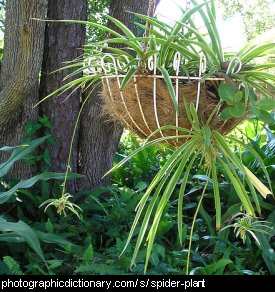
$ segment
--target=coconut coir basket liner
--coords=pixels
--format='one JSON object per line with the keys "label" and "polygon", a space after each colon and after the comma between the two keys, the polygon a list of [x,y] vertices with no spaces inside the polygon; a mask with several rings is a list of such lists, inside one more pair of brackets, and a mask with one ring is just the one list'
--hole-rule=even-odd
{"label": "coconut coir basket liner", "polygon": [[[153,132],[158,129],[154,108],[153,91],[153,78],[143,77],[137,77],[128,83],[123,92],[124,102],[122,98],[116,76],[112,78],[102,78],[103,88],[102,92],[105,112],[109,115],[116,121],[129,128],[142,138],[146,138]],[[163,80],[158,78],[156,84],[157,114],[160,126],[166,126],[171,125],[176,126],[176,112],[166,84]],[[186,115],[183,101],[184,97],[187,102],[196,104],[198,84],[197,82],[189,82],[188,84],[179,84],[179,99],[178,126],[184,128],[190,129],[191,126]],[[220,100],[214,93],[210,91],[208,83],[202,83],[198,111],[198,115],[202,123],[206,123],[210,115]],[[219,120],[217,116],[211,121],[210,125],[211,129],[215,130],[222,134],[226,134],[242,121],[242,119],[231,119],[225,122]],[[164,137],[177,135],[175,130],[162,130]],[[176,146],[180,145],[183,141],[169,140],[163,143],[167,143]],[[157,133],[152,139],[162,137],[161,133]],[[181,135],[186,133],[180,132]]]}

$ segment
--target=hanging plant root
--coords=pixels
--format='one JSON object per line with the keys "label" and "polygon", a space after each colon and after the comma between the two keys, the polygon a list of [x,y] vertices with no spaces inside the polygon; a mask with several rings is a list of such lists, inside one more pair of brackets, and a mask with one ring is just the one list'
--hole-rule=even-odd
{"label": "hanging plant root", "polygon": [[[110,116],[116,122],[118,122],[125,126],[142,138],[147,138],[153,132],[158,129],[158,122],[160,127],[169,125],[176,126],[176,112],[172,100],[165,82],[157,77],[156,82],[157,91],[156,100],[156,107],[154,104],[153,94],[154,82],[153,78],[143,77],[136,77],[136,82],[133,80],[129,82],[121,94],[116,76],[111,78],[102,78],[103,88],[102,94],[104,105],[104,112]],[[183,128],[190,129],[191,127],[186,114],[183,99],[190,103],[196,104],[198,83],[196,82],[187,82],[189,83],[179,85],[179,99],[178,122],[178,126]],[[206,82],[201,85],[201,92],[199,101],[198,116],[204,125],[219,102],[219,97],[210,90],[213,86]],[[223,134],[227,134],[244,119],[231,119],[225,122],[220,120],[218,115],[213,117],[209,125],[211,129]],[[152,137],[152,139],[171,136],[175,136],[177,134],[175,130],[163,130]],[[181,145],[184,140],[180,139],[177,140],[168,140],[163,142],[176,146]],[[179,136],[187,133],[179,132]]]}

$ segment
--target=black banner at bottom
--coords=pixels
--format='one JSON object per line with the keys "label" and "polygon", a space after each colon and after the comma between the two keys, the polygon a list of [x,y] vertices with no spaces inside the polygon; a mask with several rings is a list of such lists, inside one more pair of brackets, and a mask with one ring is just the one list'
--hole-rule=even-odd
{"label": "black banner at bottom", "polygon": [[187,290],[195,289],[193,290],[202,289],[217,288],[221,289],[226,288],[237,288],[239,289],[243,287],[247,288],[254,285],[255,281],[260,281],[259,277],[264,277],[265,283],[272,280],[270,276],[0,276],[0,291],[5,291],[9,289],[22,289],[31,290],[49,290],[53,288],[70,288],[83,289],[87,288],[108,290],[117,288],[122,289],[124,288],[129,289],[144,289],[157,290],[165,288]]}

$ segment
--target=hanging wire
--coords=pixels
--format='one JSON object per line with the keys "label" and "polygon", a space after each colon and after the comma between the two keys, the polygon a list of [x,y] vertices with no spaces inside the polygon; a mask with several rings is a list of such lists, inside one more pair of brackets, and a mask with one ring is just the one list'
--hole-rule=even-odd
{"label": "hanging wire", "polygon": [[[174,57],[173,65],[173,69],[175,70],[177,78],[176,79],[176,90],[175,95],[176,93],[176,98],[177,106],[179,103],[179,74],[181,59],[181,54],[178,52],[177,51]],[[179,125],[179,113],[180,112],[176,111],[176,126],[178,129]],[[177,128],[176,132],[176,136],[178,136],[179,132]],[[178,143],[178,139],[177,137],[177,141]]]}
{"label": "hanging wire", "polygon": [[[186,11],[188,11],[190,9],[191,5],[191,0],[186,0],[185,12]],[[182,33],[184,36],[185,29],[184,25],[182,28]],[[188,19],[185,24],[186,24],[187,27],[189,23]]]}
{"label": "hanging wire", "polygon": [[199,103],[200,99],[201,90],[201,86],[202,80],[201,82],[202,76],[202,74],[206,72],[206,59],[204,55],[203,54],[200,58],[199,70],[199,74],[198,87],[197,95],[196,106],[196,111],[198,112]]}
{"label": "hanging wire", "polygon": [[147,16],[149,16],[153,14],[155,10],[156,4],[156,0],[150,0],[149,3],[147,12]]}
{"label": "hanging wire", "polygon": [[[154,12],[156,7],[156,0],[149,0],[148,10],[147,11],[147,15],[148,17],[152,15],[153,15]],[[150,32],[151,25],[147,23],[146,24],[146,28],[143,34],[143,37],[148,37]],[[148,50],[147,49],[148,42],[147,44],[146,40],[143,44],[144,48],[144,51]]]}
{"label": "hanging wire", "polygon": [[[157,107],[157,77],[156,73],[157,69],[156,62],[157,62],[156,57],[154,54],[151,59],[150,57],[150,60],[148,60],[148,68],[152,70],[152,68],[154,73],[153,84],[153,95],[154,109],[155,119],[158,129],[161,127],[159,121]],[[160,131],[161,136],[164,137],[163,133],[164,132]]]}

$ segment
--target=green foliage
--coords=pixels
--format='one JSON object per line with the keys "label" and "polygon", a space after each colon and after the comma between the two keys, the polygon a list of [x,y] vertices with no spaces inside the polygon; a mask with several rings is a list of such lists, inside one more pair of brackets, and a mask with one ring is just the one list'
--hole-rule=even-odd
{"label": "green foliage", "polygon": [[[28,179],[17,182],[8,182],[5,177],[17,161],[25,159],[29,155],[39,146],[49,140],[50,136],[46,136],[30,141],[19,146],[12,147],[8,146],[2,147],[0,151],[11,151],[12,153],[9,159],[1,164],[0,165],[0,192],[0,207],[5,209],[5,205],[13,204],[15,206],[15,199],[24,204],[25,198],[26,196],[33,199],[32,193],[26,190],[33,187],[37,182],[41,181],[45,182],[50,179],[59,180],[64,180],[66,174],[45,172],[32,177]],[[40,244],[40,240],[50,243],[60,244],[64,246],[69,244],[67,241],[52,234],[48,234],[45,239],[45,234],[34,229],[22,220],[18,220],[18,222],[14,222],[7,214],[2,214],[0,217],[0,241],[8,245],[11,244],[17,244],[26,242],[39,257],[42,262],[47,266],[46,260]],[[15,263],[11,257],[4,258],[4,262],[8,267],[10,272],[13,273],[19,271],[19,267],[16,262]],[[39,122],[44,124],[47,127],[51,127],[47,120],[44,116]],[[80,175],[74,174],[67,174],[67,178],[73,178],[73,179],[81,177]],[[54,265],[51,263],[48,268],[49,270]],[[23,198],[19,197],[21,194]]]}
{"label": "green foliage", "polygon": [[[229,137],[223,138],[217,131],[211,131],[209,127],[200,124],[198,117],[193,104],[189,106],[185,103],[186,114],[192,127],[191,130],[177,127],[167,126],[162,127],[150,135],[145,144],[141,147],[134,151],[111,169],[110,172],[117,169],[132,158],[135,154],[150,146],[167,139],[187,138],[189,139],[171,153],[171,155],[163,166],[153,179],[146,191],[139,202],[137,209],[137,213],[124,249],[122,253],[126,250],[128,245],[134,235],[139,222],[142,221],[131,264],[134,265],[139,250],[144,240],[148,241],[145,268],[146,271],[152,251],[154,242],[161,218],[177,185],[181,182],[178,203],[178,227],[179,239],[181,243],[182,234],[183,200],[185,193],[188,175],[197,158],[204,164],[204,171],[206,174],[206,180],[193,222],[190,237],[192,238],[195,220],[210,179],[212,178],[212,183],[214,191],[214,198],[216,213],[216,228],[220,230],[221,224],[221,211],[219,187],[217,176],[217,172],[221,171],[232,185],[245,211],[251,216],[255,216],[254,207],[260,215],[261,211],[259,200],[255,190],[256,188],[264,198],[271,193],[253,173],[244,165],[237,155],[235,155],[228,145],[226,141],[232,139],[246,149],[259,164],[266,177],[271,190],[271,182],[265,165],[259,154],[251,147],[233,138]],[[182,134],[175,136],[155,139],[149,142],[147,141],[158,131],[177,128]],[[191,240],[190,242],[187,263],[187,274],[191,247]],[[250,190],[253,200],[252,201],[246,189],[246,185]],[[243,180],[242,182],[239,177],[240,173]],[[254,200],[255,208],[252,203]],[[185,173],[182,179],[183,172]],[[235,172],[238,171],[239,175]]]}
{"label": "green foliage", "polygon": [[250,40],[272,28],[274,25],[275,19],[272,7],[272,0],[258,0],[254,1],[240,0],[227,1],[229,0],[219,0],[223,7],[224,7],[225,17],[226,18],[230,17],[238,12],[242,17],[246,33],[249,40]]}
{"label": "green foliage", "polygon": [[38,238],[34,231],[25,223],[22,221],[16,222],[18,223],[9,222],[1,216],[0,219],[0,231],[4,233],[2,235],[1,233],[0,241],[5,241],[9,242],[18,241],[26,241],[34,251],[38,254],[41,259],[45,262],[45,258],[40,246],[40,243]]}
{"label": "green foliage", "polygon": [[217,275],[219,274],[219,270],[224,269],[227,265],[232,264],[232,261],[227,259],[220,259],[220,260],[214,263],[210,264],[203,268],[197,268],[192,270],[190,274],[195,274],[199,271],[201,275]]}
{"label": "green foliage", "polygon": [[[5,14],[6,4],[6,0],[1,0],[0,3],[0,33],[4,34],[5,28]],[[0,54],[0,61],[2,57],[2,51]]]}
{"label": "green foliage", "polygon": [[[149,35],[145,37],[137,36],[118,20],[106,15],[106,19],[113,25],[107,26],[95,21],[60,20],[60,22],[79,23],[98,30],[108,35],[104,40],[93,43],[86,47],[86,52],[82,59],[78,59],[61,69],[75,68],[74,72],[67,77],[77,76],[80,72],[84,72],[84,76],[66,84],[48,96],[44,100],[62,92],[66,92],[74,87],[90,86],[102,77],[116,74],[114,66],[109,64],[109,71],[104,73],[101,68],[101,60],[112,64],[113,59],[121,61],[121,65],[118,69],[118,73],[125,76],[122,82],[121,90],[123,90],[134,76],[153,74],[147,70],[145,64],[150,60],[156,63],[158,74],[162,75],[168,89],[176,111],[178,107],[174,86],[170,76],[176,74],[173,65],[173,58],[177,52],[181,57],[179,72],[195,78],[199,72],[201,55],[204,55],[207,62],[203,81],[210,77],[219,77],[225,80],[227,88],[227,96],[222,95],[221,100],[226,102],[228,106],[217,113],[216,118],[222,120],[244,117],[249,110],[258,118],[271,125],[273,120],[270,113],[272,94],[275,79],[273,73],[274,61],[270,56],[274,53],[275,43],[269,43],[259,44],[256,40],[252,41],[239,51],[234,53],[224,51],[216,21],[214,1],[198,4],[196,0],[192,0],[193,6],[187,11],[182,11],[181,19],[172,26],[155,18],[135,13],[134,17],[141,19],[134,25],[146,30],[146,25],[150,26]],[[191,19],[195,15],[200,17],[207,32],[202,33],[197,24]],[[213,82],[214,91],[225,91],[224,82]],[[268,107],[259,105],[261,97],[267,98]],[[95,70],[89,75],[85,75],[92,66]],[[115,26],[117,30],[110,28]],[[188,26],[185,25],[188,20]],[[184,26],[184,32],[181,31]],[[142,24],[144,20],[146,24]],[[240,70],[237,70],[238,65]]]}
{"label": "green foliage", "polygon": [[86,250],[83,256],[83,262],[87,264],[92,261],[94,254],[94,252],[92,244],[90,244]]}
{"label": "green foliage", "polygon": [[4,258],[3,256],[3,261],[4,263],[7,267],[12,275],[24,275],[24,274],[21,269],[20,266],[20,265],[16,260],[9,256],[5,256]]}
{"label": "green foliage", "polygon": [[45,136],[45,137],[40,138],[33,141],[28,144],[24,144],[19,146],[13,147],[6,146],[1,148],[0,151],[13,151],[12,154],[9,159],[1,164],[0,165],[0,177],[4,176],[9,172],[13,165],[16,161],[20,160],[30,153],[36,148],[44,142],[45,142],[45,140],[49,138],[49,136]]}
{"label": "green foliage", "polygon": [[[106,18],[109,9],[110,1],[111,0],[100,0],[102,1],[96,0],[88,0],[88,20],[92,22],[100,23],[102,25],[107,25],[108,21],[107,16]],[[87,26],[87,41],[88,43],[92,43],[96,41],[100,41],[104,39],[105,35],[102,31],[99,30],[89,26]]]}
{"label": "green foliage", "polygon": [[46,171],[50,171],[49,170],[51,166],[51,159],[49,153],[49,145],[51,145],[55,144],[55,140],[54,139],[50,133],[51,124],[47,116],[43,115],[44,116],[39,117],[38,121],[36,120],[32,120],[27,122],[24,127],[25,134],[25,138],[22,143],[27,143],[34,140],[37,136],[41,135],[41,133],[48,137],[43,145],[43,149],[40,149],[39,154],[35,153],[30,154],[24,157],[23,160],[26,163],[33,165],[40,163],[41,165],[41,170],[42,172]]}
{"label": "green foliage", "polygon": [[[15,195],[16,195],[18,190],[23,191],[21,190],[30,188],[39,181],[44,181],[44,182],[52,179],[59,180],[64,180],[65,174],[63,173],[58,173],[47,172],[40,174],[32,177],[32,178],[26,180],[22,180],[19,182],[14,186],[7,191],[3,192],[0,192],[0,204],[2,204],[8,201]],[[82,177],[81,175],[73,174],[69,174],[67,179],[76,179]]]}
{"label": "green foliage", "polygon": [[[247,136],[237,139],[233,136],[223,137],[199,121],[193,105],[186,105],[188,117],[193,126],[192,130],[179,129],[182,138],[188,138],[187,142],[175,150],[166,146],[154,147],[157,141],[151,141],[142,146],[137,138],[128,136],[123,139],[116,156],[115,169],[111,186],[94,190],[85,190],[73,196],[64,193],[66,182],[61,187],[56,181],[50,189],[43,172],[43,183],[39,183],[40,175],[27,182],[12,182],[1,178],[1,189],[2,193],[16,192],[16,196],[11,196],[0,207],[2,216],[0,222],[1,233],[0,274],[15,273],[52,275],[67,274],[142,274],[144,270],[153,275],[181,274],[188,273],[190,266],[190,274],[274,274],[274,242],[270,241],[273,234],[255,233],[258,241],[246,237],[245,243],[227,228],[216,234],[215,227],[222,228],[240,211],[252,215],[257,212],[269,222],[273,222],[274,201],[270,197],[264,198],[269,192],[262,184],[274,189],[274,168],[274,136],[268,129],[265,137],[257,127],[247,129]],[[78,68],[75,72],[67,76],[65,80],[89,68],[92,54],[95,67],[103,54],[102,47],[111,52],[114,57],[129,58],[124,86],[149,58],[155,55],[159,71],[165,79],[176,109],[173,86],[169,77],[173,72],[171,61],[177,50],[183,57],[181,71],[193,77],[198,73],[200,54],[204,53],[208,65],[206,75],[223,76],[227,83],[217,83],[215,89],[219,91],[223,109],[229,112],[225,119],[243,115],[242,103],[258,118],[271,124],[270,113],[274,104],[270,99],[270,92],[266,87],[273,89],[274,76],[266,71],[274,68],[273,60],[270,64],[258,63],[258,57],[274,52],[274,44],[259,45],[252,42],[237,54],[244,65],[239,73],[226,74],[225,64],[233,55],[224,52],[216,27],[213,1],[198,5],[192,1],[196,5],[182,15],[182,19],[172,27],[156,19],[137,14],[133,18],[141,32],[137,37],[118,21],[107,16],[103,18],[95,13],[91,22],[77,21],[95,30],[89,34],[97,38],[87,49],[83,60],[70,64],[65,68]],[[1,164],[2,173],[7,173],[11,165],[20,158],[30,163],[44,162],[46,171],[50,164],[50,158],[46,146],[42,156],[31,156],[24,146],[14,147],[4,147],[3,151],[12,150],[14,154],[7,163]],[[87,75],[66,84],[49,96],[77,87],[97,84],[103,72],[95,75]],[[79,206],[83,211],[77,221],[71,212],[65,218],[57,216],[50,207],[44,211],[38,208],[45,202],[54,205],[61,214],[68,207]],[[34,134],[41,130],[46,131],[51,125],[46,117],[41,117],[38,122],[33,122],[25,127],[32,144]],[[195,13],[200,14],[207,30],[207,36],[199,32],[190,17]],[[90,1],[90,9],[101,10],[108,6],[108,1]],[[151,24],[150,35],[144,38],[140,36],[146,25],[144,21]],[[106,26],[107,20],[120,29],[121,33],[115,32]],[[180,30],[188,19],[190,24],[186,33]],[[114,38],[101,42],[107,34],[111,34]],[[126,45],[122,49],[114,48],[113,44]],[[259,100],[254,89],[266,98]],[[144,41],[149,47],[144,51]],[[141,227],[137,222],[142,218]],[[53,250],[52,245],[60,247]],[[179,237],[174,236],[178,230]],[[147,234],[148,240],[144,247]]]}
{"label": "green foliage", "polygon": [[232,217],[232,221],[234,218],[235,222],[234,224],[230,224],[224,227],[223,230],[229,228],[234,228],[234,232],[237,238],[238,237],[239,237],[243,240],[244,244],[247,239],[247,235],[251,235],[260,246],[260,243],[255,233],[261,234],[259,233],[261,233],[269,235],[271,234],[273,227],[272,227],[265,221],[261,221],[254,218],[246,214],[240,213],[238,213],[233,216]]}
{"label": "green foliage", "polygon": [[[164,164],[166,160],[172,152],[172,147],[167,146],[163,145],[157,145],[159,146],[145,148],[143,151],[139,152],[130,160],[121,167],[115,170],[112,174],[113,182],[118,185],[125,186],[132,188],[135,190],[142,191],[146,189],[151,180],[158,171],[160,167]],[[116,155],[114,164],[118,164],[120,162],[131,153],[137,149],[138,149],[141,143],[141,140],[135,136],[129,134],[123,136],[121,142],[118,147]]]}
{"label": "green foliage", "polygon": [[101,275],[119,275],[123,274],[124,271],[119,269],[116,269],[118,268],[111,265],[101,264],[92,264],[88,265],[81,266],[76,270],[76,274],[85,275],[96,275],[94,274]]}
{"label": "green foliage", "polygon": [[238,118],[244,115],[246,110],[246,105],[245,107],[243,92],[239,90],[237,90],[232,86],[228,84],[224,83],[219,86],[219,95],[221,99],[221,100],[225,101],[228,106],[221,112],[220,119],[224,121],[233,118]]}
{"label": "green foliage", "polygon": [[[146,246],[142,245],[136,259],[136,265],[129,269],[136,239],[138,235],[138,229],[123,255],[119,257],[125,245],[130,227],[134,220],[136,206],[152,179],[173,153],[171,147],[157,146],[148,146],[113,173],[113,184],[109,187],[83,191],[75,195],[71,200],[84,210],[79,221],[70,212],[66,218],[57,216],[50,208],[46,214],[38,206],[52,194],[41,192],[41,187],[32,188],[27,195],[21,196],[22,203],[16,204],[16,208],[10,208],[13,204],[4,204],[0,206],[2,214],[16,222],[20,220],[28,223],[37,235],[47,263],[47,267],[31,248],[21,243],[1,242],[0,258],[8,255],[18,262],[21,272],[29,274],[61,275],[59,274],[118,275],[126,274],[139,275],[143,273],[146,254]],[[245,275],[274,274],[274,243],[271,239],[271,235],[261,234],[257,235],[260,245],[256,241],[248,239],[244,244],[230,229],[215,233],[215,209],[213,204],[214,190],[212,181],[210,180],[194,227],[190,267],[190,274]],[[186,268],[187,250],[190,239],[189,235],[194,213],[198,200],[207,178],[201,165],[197,159],[194,163],[195,167],[190,169],[186,185],[186,201],[183,205],[183,216],[182,246],[175,234],[177,230],[177,200],[181,185],[177,185],[163,213],[156,236],[148,266],[148,275],[182,275]],[[249,144],[261,157],[271,178],[274,174],[273,161],[275,151],[273,135],[268,131],[266,135],[260,126],[251,127],[255,121],[247,125],[242,132],[248,132],[249,136],[240,136],[239,140]],[[221,227],[226,226],[234,214],[241,212],[238,197],[232,185],[225,181],[225,177],[221,168],[217,175],[220,193],[221,216]],[[247,167],[265,183],[267,183],[266,177],[258,161],[245,149],[232,142],[231,147]],[[140,146],[140,142],[137,138],[126,134],[120,143],[116,158],[116,163]],[[274,201],[270,198],[264,200],[259,197],[263,217],[273,223]],[[6,265],[0,261],[0,274],[11,274]],[[59,197],[62,190],[55,184],[53,191],[55,197]],[[274,180],[271,186],[274,190]]]}
{"label": "green foliage", "polygon": [[269,215],[268,220],[273,227],[273,231],[272,229],[269,233],[265,234],[262,232],[256,232],[256,236],[258,240],[259,244],[258,244],[260,249],[261,249],[263,254],[263,258],[271,274],[274,275],[275,273],[275,252],[270,243],[271,239],[275,236],[275,227],[274,229],[275,223],[275,211],[274,211]]}
{"label": "green foliage", "polygon": [[[0,151],[13,151],[9,159],[1,164],[0,165],[0,178],[4,177],[11,169],[14,164],[18,161],[21,160],[31,153],[36,148],[46,141],[50,137],[49,135],[32,141],[27,144],[22,145],[13,147],[6,146],[1,148]],[[4,192],[0,192],[0,204],[4,203],[11,199],[14,194],[20,189],[26,189],[32,187],[36,182],[41,181],[46,181],[50,179],[64,180],[65,174],[52,173],[48,172],[43,173],[35,176],[31,178],[26,180],[22,180],[8,190]],[[69,178],[78,178],[82,176],[70,173]]]}

